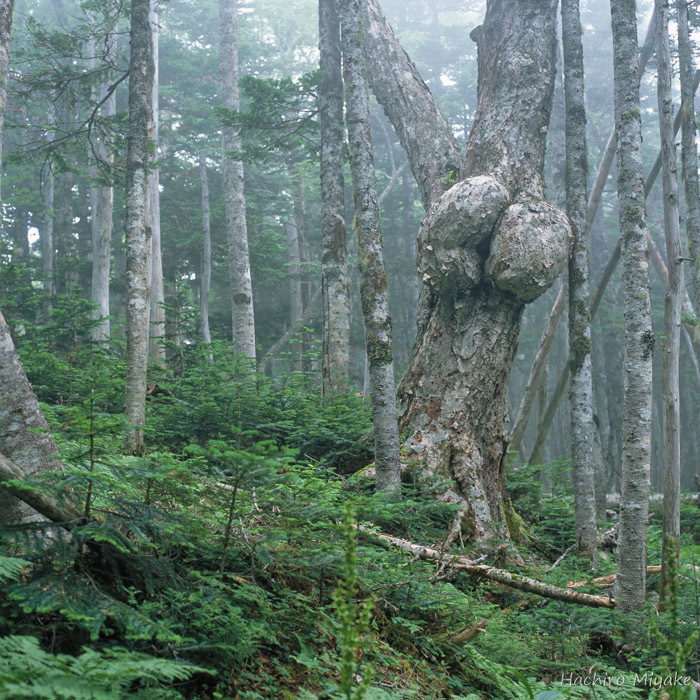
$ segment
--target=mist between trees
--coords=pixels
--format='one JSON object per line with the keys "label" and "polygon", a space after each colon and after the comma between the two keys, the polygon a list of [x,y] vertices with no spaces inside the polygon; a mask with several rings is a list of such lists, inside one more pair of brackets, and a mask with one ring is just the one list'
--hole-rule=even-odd
{"label": "mist between trees", "polygon": [[[695,135],[699,16],[694,1],[635,0],[288,0],[0,0],[0,137],[2,141],[2,231],[0,235],[0,640],[0,697],[54,697],[93,656],[108,697],[282,697],[380,697],[412,692],[424,697],[589,697],[553,681],[589,655],[608,678],[653,671],[660,678],[698,668],[693,628],[700,612],[689,598],[699,554],[700,426],[700,195]],[[510,668],[504,654],[549,629],[558,642]],[[63,671],[33,679],[18,659]],[[565,644],[562,621],[568,614],[579,641]],[[657,626],[639,623],[651,605],[663,616]],[[597,608],[589,626],[582,623],[578,606]],[[509,644],[485,642],[487,627]],[[40,628],[49,614],[53,642]],[[280,640],[290,624],[296,640]]]}

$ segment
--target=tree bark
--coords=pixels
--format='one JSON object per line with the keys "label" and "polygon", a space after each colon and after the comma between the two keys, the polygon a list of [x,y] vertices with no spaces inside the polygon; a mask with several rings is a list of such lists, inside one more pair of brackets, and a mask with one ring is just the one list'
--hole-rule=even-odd
{"label": "tree bark", "polygon": [[340,36],[335,0],[319,0],[319,37],[321,80],[319,91],[319,107],[321,131],[321,207],[322,253],[323,339],[322,371],[323,390],[340,388],[349,378],[350,314],[346,237],[343,165],[343,87],[342,82]]}
{"label": "tree bark", "polygon": [[682,127],[682,136],[681,143],[686,215],[686,230],[689,252],[691,259],[691,277],[695,301],[695,309],[700,314],[700,185],[698,175],[695,113],[694,100],[695,89],[693,85],[694,65],[689,33],[688,4],[687,0],[681,0],[677,3],[678,13],[678,36],[680,60],[680,68]]}
{"label": "tree bark", "polygon": [[[156,362],[165,362],[165,307],[161,239],[161,230],[159,176],[159,169],[155,166],[148,178],[148,211],[151,234],[150,245],[150,356]],[[159,25],[158,0],[150,0],[149,21],[152,40],[152,51],[154,71],[151,98],[151,130],[150,137],[156,149],[151,158],[152,165],[158,160],[159,134]]]}
{"label": "tree bark", "polygon": [[151,124],[151,109],[153,69],[149,20],[149,0],[131,0],[128,151],[127,157],[126,208],[126,315],[127,371],[125,390],[125,419],[127,423],[123,450],[128,454],[141,454],[144,450],[144,427],[146,419],[146,399],[149,329],[148,251],[149,245],[146,219],[148,140]]}
{"label": "tree bark", "polygon": [[[113,230],[113,188],[109,186],[100,186],[95,183],[90,189],[92,248],[92,276],[91,297],[96,306],[93,312],[94,325],[91,330],[91,336],[94,341],[106,346],[110,338],[110,296],[109,292],[111,257],[111,242]],[[113,92],[108,98],[109,79],[102,83],[99,90],[99,101],[106,100],[101,112],[106,118],[116,115],[116,96]],[[113,164],[114,158],[109,151],[104,136],[99,136],[95,145],[96,155],[104,164]],[[116,61],[117,47],[117,38],[114,31],[110,31],[105,38],[107,59],[111,62]],[[94,180],[99,176],[100,168],[99,163],[91,166],[91,176]],[[95,41],[93,37],[93,50],[90,60],[90,67],[94,68],[96,63],[95,52]],[[98,95],[94,90],[93,102]]]}
{"label": "tree bark", "polygon": [[645,198],[641,154],[641,126],[638,73],[636,10],[636,0],[611,0],[613,44],[615,121],[618,138],[617,159],[617,175],[623,271],[625,336],[622,483],[615,591],[622,611],[637,611],[642,609],[645,600],[648,501],[649,496],[653,335],[651,324],[648,266],[646,252]]}
{"label": "tree bark", "polygon": [[[0,0],[0,146],[2,145],[4,134],[4,122],[7,98],[7,82],[9,69],[11,36],[12,18],[14,4],[14,0]],[[2,156],[0,153],[0,167],[2,164]]]}
{"label": "tree bark", "polygon": [[[210,209],[209,190],[206,157],[204,153],[200,153],[199,162],[201,193],[202,219],[203,244],[202,249],[202,264],[200,288],[200,324],[203,342],[211,344],[211,339],[209,324],[209,315],[208,308],[211,283],[211,267],[212,263],[211,252]],[[209,362],[213,361],[211,347],[208,351]]]}
{"label": "tree bark", "polygon": [[[567,261],[570,227],[564,214],[544,201],[543,161],[554,79],[556,2],[550,1],[534,3],[502,0],[489,3],[484,24],[473,32],[479,51],[479,100],[463,172],[454,139],[428,91],[383,19],[374,0],[369,0],[367,57],[372,69],[372,86],[405,146],[428,213],[418,237],[418,263],[424,284],[419,307],[418,336],[399,393],[402,404],[402,424],[410,433],[407,445],[414,458],[424,460],[427,470],[453,478],[455,487],[445,498],[459,502],[470,532],[479,542],[505,531],[504,465],[506,452],[506,385],[516,346],[524,306],[550,287]],[[467,176],[448,190],[450,179],[461,172]]]}
{"label": "tree bark", "polygon": [[657,91],[663,172],[664,224],[668,265],[668,286],[665,297],[663,360],[663,442],[664,482],[662,568],[660,595],[662,601],[670,582],[668,556],[674,556],[677,571],[680,543],[680,432],[679,367],[682,293],[684,288],[683,269],[683,255],[680,232],[675,140],[673,127],[672,70],[669,43],[668,23],[669,7],[668,0],[656,0],[655,7],[657,22],[656,40],[657,48]]}
{"label": "tree bark", "polygon": [[587,157],[583,51],[578,0],[562,0],[562,25],[565,83],[566,123],[566,191],[567,213],[572,224],[573,238],[572,252],[569,262],[569,316],[571,440],[577,549],[579,554],[588,557],[592,567],[596,566],[597,532],[595,498],[595,479],[593,457],[594,437],[590,318],[588,306],[589,282],[589,268],[586,223],[588,162]]}
{"label": "tree bark", "polygon": [[[27,379],[10,335],[9,327],[0,312],[0,390],[3,400],[0,416],[0,452],[18,465],[28,475],[63,469],[57,458],[58,450],[49,432],[48,426],[41,412],[35,395]],[[7,524],[30,522],[42,519],[33,508],[0,488],[0,523]]]}
{"label": "tree bark", "polygon": [[380,213],[377,199],[372,138],[369,111],[369,98],[363,53],[363,22],[361,10],[362,0],[340,0],[339,11],[350,160],[353,181],[358,258],[361,277],[361,294],[370,382],[370,391],[373,417],[377,492],[393,495],[400,493],[400,449],[393,367],[392,330],[388,307],[387,280],[384,269],[382,236],[380,228]]}
{"label": "tree bark", "polygon": [[[284,224],[286,238],[288,261],[288,284],[290,308],[290,328],[299,328],[301,319],[303,315],[303,306],[300,257],[299,236],[298,227],[294,216]],[[302,356],[303,344],[300,336],[292,339],[290,346],[291,356],[291,371],[300,372],[302,368]]]}
{"label": "tree bark", "polygon": [[[243,164],[237,157],[241,148],[238,130],[231,126],[222,126],[222,161],[224,196],[225,202],[229,273],[232,309],[233,346],[235,352],[254,361],[256,356],[254,311],[247,230]],[[222,106],[232,110],[238,110],[240,101],[238,83],[238,0],[219,0],[220,48],[220,102]]]}
{"label": "tree bark", "polygon": [[56,187],[55,198],[58,202],[55,208],[56,214],[54,229],[57,237],[58,249],[60,254],[58,274],[63,283],[62,290],[66,295],[79,285],[78,257],[77,243],[74,235],[73,224],[74,213],[73,204],[73,175],[69,170],[59,174],[56,179]]}
{"label": "tree bark", "polygon": [[49,168],[44,181],[44,224],[41,233],[42,265],[42,272],[44,299],[42,306],[42,319],[45,324],[49,322],[52,310],[52,300],[55,294],[54,267],[55,252],[54,241],[54,188],[55,178]]}

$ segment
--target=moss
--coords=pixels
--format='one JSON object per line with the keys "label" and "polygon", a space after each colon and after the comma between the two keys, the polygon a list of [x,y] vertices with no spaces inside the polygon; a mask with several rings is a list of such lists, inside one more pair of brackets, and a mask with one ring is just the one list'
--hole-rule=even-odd
{"label": "moss", "polygon": [[527,540],[526,526],[522,518],[514,509],[509,499],[505,498],[501,500],[501,505],[509,535],[514,543],[519,544]]}
{"label": "moss", "polygon": [[393,361],[392,345],[390,341],[385,341],[367,334],[367,354],[369,363],[371,367],[385,366]]}

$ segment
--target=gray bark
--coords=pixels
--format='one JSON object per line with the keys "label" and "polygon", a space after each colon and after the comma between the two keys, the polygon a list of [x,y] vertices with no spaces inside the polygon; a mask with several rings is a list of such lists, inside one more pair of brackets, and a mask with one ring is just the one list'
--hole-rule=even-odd
{"label": "gray bark", "polygon": [[694,103],[695,88],[693,84],[693,58],[689,35],[688,6],[686,0],[681,0],[677,3],[678,13],[678,36],[680,60],[680,66],[682,129],[682,158],[686,214],[686,230],[689,252],[691,259],[691,277],[695,301],[695,310],[700,313],[700,184],[698,176],[695,112]]}
{"label": "gray bark", "polygon": [[[0,146],[3,142],[4,130],[4,121],[7,98],[7,85],[10,57],[11,31],[14,0],[0,0]],[[0,167],[2,163],[2,156],[0,153]]]}
{"label": "gray bark", "polygon": [[593,396],[591,353],[591,331],[588,305],[589,283],[589,267],[586,222],[588,162],[587,157],[583,51],[578,0],[561,0],[565,82],[566,124],[566,192],[567,212],[572,225],[573,237],[572,253],[569,262],[569,316],[571,440],[577,549],[578,553],[588,557],[592,567],[596,566],[597,531],[595,498]]}
{"label": "gray bark", "polygon": [[683,254],[680,233],[676,156],[673,122],[672,81],[672,69],[669,45],[668,22],[669,7],[668,0],[656,0],[655,5],[657,20],[656,42],[657,46],[657,90],[663,171],[664,225],[668,265],[668,286],[665,297],[663,360],[663,430],[664,492],[661,599],[669,583],[668,556],[674,556],[677,566],[680,544],[680,427],[679,372],[682,294],[684,289],[683,268]]}
{"label": "gray bark", "polygon": [[63,282],[62,291],[67,294],[79,284],[77,240],[74,235],[73,224],[74,213],[73,204],[73,175],[69,170],[59,174],[56,180],[55,200],[59,199],[55,209],[56,214],[55,219],[54,230],[57,238],[58,248],[60,254],[59,277]]}
{"label": "gray bark", "polygon": [[[161,232],[159,186],[159,171],[156,167],[148,176],[148,223],[151,231],[150,252],[150,355],[154,361],[165,361],[165,307],[161,243]],[[152,157],[152,162],[158,160],[159,134],[159,37],[158,0],[150,0],[149,20],[152,39],[152,50],[154,71],[151,98],[151,107],[152,117],[150,138],[155,144],[156,149]]]}
{"label": "gray bark", "polygon": [[[303,314],[303,304],[301,278],[300,254],[298,229],[296,221],[293,217],[285,223],[285,230],[288,260],[288,283],[290,310],[290,328],[298,328]],[[291,362],[291,370],[298,372],[302,369],[302,354],[303,345],[299,336],[290,342]]]}
{"label": "gray bark", "polygon": [[[209,315],[208,308],[211,283],[211,243],[209,190],[206,157],[202,152],[199,157],[200,182],[201,186],[202,226],[203,241],[202,250],[202,263],[200,289],[200,323],[203,342],[211,344],[211,338],[209,326]],[[210,348],[208,352],[209,361],[213,360]]]}
{"label": "gray bark", "polygon": [[[399,109],[391,108],[392,91],[374,89],[400,136],[418,128],[416,140],[407,149],[413,172],[418,174],[423,201],[430,210],[420,230],[416,253],[423,281],[416,343],[399,391],[402,403],[402,424],[411,432],[407,445],[414,458],[424,460],[428,470],[454,479],[454,490],[445,497],[460,503],[468,531],[478,542],[505,531],[504,467],[506,452],[506,385],[516,347],[524,305],[544,292],[561,272],[568,256],[570,229],[565,214],[544,201],[543,162],[554,80],[556,1],[525,3],[503,0],[489,3],[484,24],[472,33],[479,50],[479,97],[476,118],[467,149],[466,177],[445,192],[450,176],[460,170],[446,164],[458,158],[440,122],[416,124],[411,101],[397,94]],[[373,84],[394,69],[393,60],[403,61],[397,91],[433,101],[421,80],[411,77],[413,69],[404,53],[398,54],[393,36],[381,31],[379,21],[371,23],[374,39],[366,52],[372,66]],[[374,52],[373,44],[385,41],[384,51]],[[427,140],[419,135],[428,129]],[[431,163],[424,173],[422,163]],[[379,64],[374,56],[385,56]]]}
{"label": "gray bark", "polygon": [[322,253],[323,339],[322,373],[324,389],[335,389],[347,382],[349,374],[350,315],[347,257],[346,227],[344,217],[343,136],[343,94],[339,24],[334,0],[319,0],[319,37],[321,80],[319,92],[319,107],[321,131],[321,207]]}
{"label": "gray bark", "polygon": [[370,381],[370,387],[374,432],[376,476],[376,488],[378,492],[397,495],[400,491],[400,448],[395,395],[391,322],[388,309],[387,280],[384,269],[382,237],[380,227],[380,213],[377,199],[372,138],[369,111],[369,98],[363,53],[363,23],[361,11],[362,0],[340,0],[339,10],[350,158],[353,183],[358,257],[361,279],[361,293]]}
{"label": "gray bark", "polygon": [[[94,325],[91,331],[92,339],[98,343],[107,344],[110,338],[110,297],[109,293],[111,254],[111,241],[113,230],[113,188],[95,185],[90,188],[92,248],[92,274],[91,297],[96,306],[93,312]],[[105,81],[100,87],[99,96],[100,101],[107,99],[102,109],[102,113],[106,118],[116,114],[116,96],[113,92],[108,98],[109,81]],[[105,163],[112,164],[114,159],[103,137],[99,136],[95,145],[96,157]],[[117,35],[112,30],[105,39],[107,60],[116,61],[117,45]],[[93,47],[89,67],[95,68],[95,42],[93,38],[92,43]],[[100,167],[96,164],[91,167],[91,177],[97,178]],[[93,99],[99,94],[94,90]]]}
{"label": "gray bark", "polygon": [[[49,432],[48,426],[41,412],[35,395],[27,379],[10,335],[9,327],[0,312],[0,393],[2,400],[0,411],[0,452],[18,465],[29,476],[48,471],[60,470],[62,466],[57,459],[58,450]],[[43,519],[31,507],[6,491],[0,488],[0,523],[7,524],[30,522]]]}
{"label": "gray bark", "polygon": [[143,427],[145,423],[149,330],[148,248],[149,244],[146,220],[148,141],[151,123],[151,109],[153,70],[149,16],[149,0],[131,0],[128,149],[127,158],[126,206],[126,317],[127,371],[125,391],[125,419],[127,423],[123,448],[127,454],[141,454],[144,449]]}
{"label": "gray bark", "polygon": [[[223,126],[222,131],[222,163],[230,285],[232,309],[233,344],[234,351],[254,361],[256,356],[254,314],[246,217],[243,163],[235,157],[241,148],[238,130],[231,126]],[[219,0],[220,48],[220,105],[238,111],[240,102],[238,83],[238,0]]]}
{"label": "gray bark", "polygon": [[55,179],[53,173],[48,171],[44,183],[44,224],[41,233],[42,263],[42,274],[44,298],[42,309],[43,322],[48,324],[52,309],[52,299],[55,294],[54,267],[55,250],[54,245],[54,187]]}
{"label": "gray bark", "polygon": [[622,611],[641,610],[645,601],[648,502],[650,471],[650,455],[653,334],[651,324],[648,266],[646,251],[645,197],[641,155],[641,133],[635,0],[611,0],[613,42],[615,121],[618,138],[617,159],[617,175],[623,273],[624,324],[625,330],[623,443],[620,523],[617,556],[616,598]]}

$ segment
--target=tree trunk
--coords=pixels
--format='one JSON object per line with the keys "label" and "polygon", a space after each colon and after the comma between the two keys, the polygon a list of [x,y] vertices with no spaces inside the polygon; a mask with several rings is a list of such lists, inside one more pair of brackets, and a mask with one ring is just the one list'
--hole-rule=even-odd
{"label": "tree trunk", "polygon": [[642,610],[645,598],[648,499],[649,495],[653,334],[651,324],[648,267],[646,252],[645,198],[641,154],[641,128],[637,47],[636,0],[612,0],[611,7],[613,42],[615,122],[618,137],[617,160],[617,175],[623,272],[625,343],[624,378],[624,408],[622,438],[622,483],[615,591],[622,611]]}
{"label": "tree trunk", "polygon": [[663,408],[664,478],[662,572],[660,594],[662,600],[670,583],[668,561],[669,555],[675,558],[677,571],[680,542],[680,433],[679,368],[682,294],[684,288],[683,271],[683,255],[680,233],[675,141],[673,124],[672,75],[668,28],[669,0],[655,0],[657,23],[656,39],[657,49],[657,89],[663,173],[664,225],[668,265],[668,286],[665,297],[663,360]]}
{"label": "tree trunk", "polygon": [[[224,196],[225,201],[229,272],[232,310],[233,346],[236,353],[241,354],[252,360],[256,357],[254,314],[244,192],[244,178],[243,163],[236,158],[241,148],[238,130],[231,126],[222,126],[222,161]],[[219,0],[220,48],[220,102],[222,106],[232,110],[239,110],[238,65],[238,0]]]}
{"label": "tree trunk", "polygon": [[[28,475],[61,469],[62,465],[57,459],[58,450],[49,432],[48,426],[41,412],[35,395],[27,379],[10,335],[9,327],[0,312],[0,392],[3,398],[3,406],[0,412],[0,452],[18,465]],[[25,503],[0,488],[0,524],[24,523],[44,519]]]}
{"label": "tree trunk", "polygon": [[350,315],[347,261],[346,227],[344,217],[343,136],[343,94],[339,24],[334,0],[319,0],[319,37],[321,80],[319,91],[319,107],[321,130],[321,207],[322,253],[323,339],[322,373],[324,391],[337,389],[347,382],[349,375]]}
{"label": "tree trunk", "polygon": [[74,211],[73,206],[73,175],[69,170],[59,174],[56,180],[56,197],[58,201],[56,208],[55,226],[58,248],[60,254],[59,279],[63,281],[62,291],[68,295],[79,283],[78,258],[77,243],[74,235],[73,226]]}
{"label": "tree trunk", "polygon": [[[92,340],[107,346],[110,338],[110,297],[109,292],[111,256],[111,242],[113,230],[113,188],[95,184],[90,188],[92,247],[92,280],[91,297],[96,306],[93,312],[94,325],[91,331]],[[100,168],[113,164],[114,158],[108,149],[104,136],[99,136],[95,145],[96,155],[103,163],[91,166],[91,175],[93,179],[99,176]],[[106,118],[116,115],[116,96],[113,92],[108,98],[109,79],[100,86],[99,97],[100,101],[107,99],[102,109],[102,113]],[[110,31],[105,38],[107,59],[112,62],[116,60],[117,46],[117,37],[115,31]],[[93,38],[93,50],[90,61],[91,67],[95,68],[95,42]],[[93,100],[98,96],[94,93]]]}
{"label": "tree trunk", "polygon": [[[148,209],[151,234],[150,253],[151,268],[150,273],[150,356],[156,362],[165,360],[165,308],[161,243],[161,231],[159,185],[159,171],[156,167],[148,176]],[[152,117],[150,138],[155,144],[156,150],[151,158],[151,162],[158,161],[159,129],[159,35],[158,0],[150,0],[149,20],[152,39],[153,64],[154,68],[151,102]]]}
{"label": "tree trunk", "polygon": [[[14,0],[0,0],[0,146],[2,145],[4,133],[4,121],[7,98],[7,82],[9,69],[11,36],[12,18]],[[2,156],[0,153],[0,167],[2,164]]]}
{"label": "tree trunk", "polygon": [[[406,444],[415,458],[424,460],[427,470],[453,478],[455,487],[446,497],[460,503],[472,534],[478,542],[505,531],[504,467],[506,452],[506,386],[516,347],[523,308],[550,287],[567,262],[570,230],[565,214],[544,201],[543,162],[554,80],[556,1],[527,3],[504,0],[489,2],[484,24],[471,33],[479,48],[479,97],[476,118],[468,144],[466,168],[462,168],[456,143],[427,89],[389,29],[374,0],[369,0],[367,58],[372,68],[372,85],[407,151],[428,214],[421,227],[417,247],[418,266],[424,283],[419,307],[418,336],[399,393],[402,404],[402,423],[411,434]],[[450,178],[468,176],[448,190]]]}
{"label": "tree trunk", "polygon": [[[209,326],[208,309],[211,280],[211,267],[212,263],[211,254],[210,207],[208,177],[207,172],[206,157],[204,153],[200,153],[199,159],[202,209],[202,229],[203,235],[202,264],[200,290],[200,323],[203,342],[211,344],[211,338]],[[210,347],[208,351],[208,357],[211,362],[213,358]]]}
{"label": "tree trunk", "polygon": [[361,275],[361,294],[370,380],[370,391],[373,416],[377,491],[397,495],[400,491],[400,448],[393,369],[392,331],[388,307],[387,280],[384,269],[382,236],[380,228],[380,214],[377,200],[372,139],[369,111],[369,99],[363,54],[363,25],[360,0],[340,0],[339,10],[350,158],[354,192],[355,216],[359,268]]}
{"label": "tree trunk", "polygon": [[695,301],[695,309],[700,314],[700,187],[697,164],[696,126],[695,119],[693,75],[694,70],[692,50],[689,36],[688,3],[684,0],[677,3],[678,13],[678,36],[680,60],[681,101],[682,119],[682,159],[685,196],[686,218],[686,229],[689,253],[691,258],[691,276]]}
{"label": "tree trunk", "polygon": [[[293,217],[285,223],[285,228],[288,262],[288,284],[290,308],[290,328],[298,328],[303,314],[300,255],[298,228],[295,218]],[[291,357],[291,371],[300,372],[302,368],[302,354],[303,347],[300,330],[298,336],[291,339],[290,347]]]}
{"label": "tree trunk", "polygon": [[44,224],[41,233],[42,265],[42,271],[44,300],[42,306],[42,319],[45,324],[50,320],[52,308],[52,300],[55,294],[54,267],[55,250],[54,243],[54,187],[55,179],[53,173],[48,170],[44,183]]}
{"label": "tree trunk", "polygon": [[148,234],[146,219],[148,140],[151,124],[151,109],[153,69],[149,20],[149,0],[131,0],[128,151],[127,157],[126,208],[126,316],[127,370],[125,392],[125,419],[127,423],[123,450],[128,454],[141,454],[144,450],[143,428],[146,418],[146,395],[149,335]]}
{"label": "tree trunk", "polygon": [[587,556],[594,569],[596,565],[597,530],[595,501],[593,396],[591,353],[591,331],[588,305],[589,285],[589,267],[586,222],[588,162],[587,157],[583,51],[578,0],[562,0],[562,27],[564,58],[566,115],[566,192],[567,212],[572,225],[573,235],[572,253],[569,262],[569,316],[571,440],[577,549],[579,554]]}

